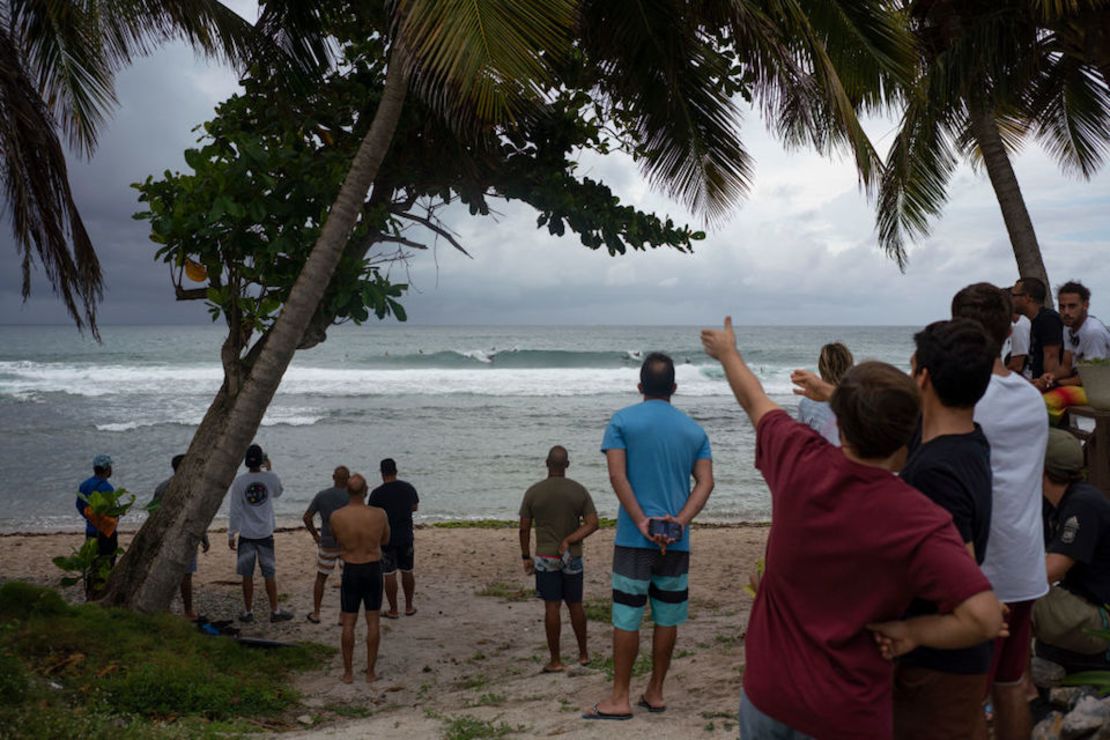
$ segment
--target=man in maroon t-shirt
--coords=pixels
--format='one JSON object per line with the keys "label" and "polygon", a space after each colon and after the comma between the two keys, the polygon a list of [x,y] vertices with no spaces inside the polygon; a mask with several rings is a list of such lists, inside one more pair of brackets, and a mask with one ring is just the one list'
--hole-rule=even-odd
{"label": "man in maroon t-shirt", "polygon": [[[707,353],[721,362],[735,396],[757,429],[756,463],[771,490],[773,519],[766,550],[766,567],[749,620],[740,721],[742,737],[817,735],[823,738],[890,738],[893,731],[891,658],[920,646],[950,649],[970,646],[995,637],[1003,628],[1001,607],[952,523],[952,516],[895,476],[918,418],[918,393],[908,375],[884,363],[864,362],[844,376],[830,400],[842,435],[839,449],[808,427],[794,421],[769,399],[737,351],[730,317],[722,330],[703,330],[702,341]],[[915,597],[937,603],[938,613],[895,622]]]}

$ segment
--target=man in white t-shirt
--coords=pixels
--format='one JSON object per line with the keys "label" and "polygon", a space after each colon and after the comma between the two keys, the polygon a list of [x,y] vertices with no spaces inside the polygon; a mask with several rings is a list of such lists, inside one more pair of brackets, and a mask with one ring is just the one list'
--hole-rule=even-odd
{"label": "man in white t-shirt", "polygon": [[[995,737],[1001,740],[1030,737],[1031,720],[1022,679],[1029,660],[1032,606],[1035,600],[1047,593],[1040,486],[1048,437],[1048,423],[1040,393],[1029,382],[1007,368],[998,357],[988,389],[975,408],[974,421],[980,425],[991,446],[992,512],[986,557],[981,567],[999,599],[1008,604],[1009,637],[996,640],[992,662],[990,687],[995,710]],[[998,348],[1011,331],[1011,304],[1009,291],[987,283],[976,283],[958,292],[952,302],[952,318],[967,318],[979,321]]]}
{"label": "man in white t-shirt", "polygon": [[1009,370],[1024,375],[1029,349],[1031,324],[1029,319],[1022,314],[1015,312],[1012,315],[1012,332],[1005,342],[1002,354],[1005,359]]}
{"label": "man in white t-shirt", "polygon": [[1087,399],[1077,367],[1080,361],[1110,358],[1110,330],[1100,321],[1089,313],[1090,290],[1077,281],[1068,281],[1058,288],[1058,303],[1061,318],[1064,324],[1064,357],[1059,371],[1045,376],[1046,386],[1051,389],[1043,396],[1052,423],[1057,424],[1068,406],[1087,405]]}

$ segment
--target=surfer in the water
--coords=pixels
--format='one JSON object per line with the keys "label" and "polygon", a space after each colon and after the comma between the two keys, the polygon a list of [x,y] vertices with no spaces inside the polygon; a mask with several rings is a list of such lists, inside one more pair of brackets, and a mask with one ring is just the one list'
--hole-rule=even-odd
{"label": "surfer in the water", "polygon": [[366,505],[367,482],[361,474],[350,476],[347,487],[350,498],[348,505],[336,510],[331,516],[330,523],[344,566],[341,582],[341,622],[342,626],[341,647],[344,666],[343,683],[353,683],[353,662],[354,630],[360,606],[364,604],[367,627],[367,683],[376,681],[375,665],[380,641],[380,613],[383,591],[383,580],[381,564],[381,546],[389,543],[390,531],[388,520],[383,509]]}

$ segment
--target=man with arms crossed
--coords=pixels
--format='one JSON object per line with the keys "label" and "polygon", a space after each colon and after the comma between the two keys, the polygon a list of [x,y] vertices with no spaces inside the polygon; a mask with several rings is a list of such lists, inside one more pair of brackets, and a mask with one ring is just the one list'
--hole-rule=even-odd
{"label": "man with arms crossed", "polygon": [[[900,467],[919,415],[918,392],[909,376],[886,363],[866,362],[851,368],[834,391],[830,403],[839,423],[842,447],[838,449],[815,431],[795,421],[770,400],[738,352],[730,316],[722,329],[701,332],[706,353],[720,361],[735,395],[757,430],[756,462],[770,488],[774,513],[767,544],[765,573],[759,583],[745,641],[746,661],[740,711],[740,736],[747,738],[891,738],[893,667],[886,659],[921,646],[949,649],[967,647],[995,637],[1003,627],[1001,607],[953,525],[950,515],[890,472]],[[936,602],[938,613],[887,623],[905,612],[914,597]]]}
{"label": "man with arms crossed", "polygon": [[1056,374],[1047,374],[1042,379],[1046,388],[1052,388],[1043,396],[1052,422],[1056,425],[1068,406],[1087,405],[1087,398],[1077,367],[1079,361],[1110,358],[1110,332],[1104,324],[1089,313],[1090,290],[1077,281],[1069,281],[1058,288],[1058,304],[1061,318],[1065,327],[1063,364]]}
{"label": "man with arms crossed", "polygon": [[[583,716],[587,719],[631,719],[630,691],[632,667],[639,650],[639,629],[645,606],[650,598],[654,625],[651,677],[637,704],[655,714],[666,710],[663,686],[675,644],[678,626],[686,621],[688,604],[689,525],[705,504],[713,488],[712,462],[708,436],[697,423],[669,403],[676,389],[673,360],[663,353],[650,353],[641,366],[639,390],[644,401],[615,412],[603,437],[602,450],[605,454],[612,486],[620,503],[613,560],[612,605],[614,675],[612,693]],[[652,520],[678,525],[681,531],[674,538],[652,531]]]}
{"label": "man with arms crossed", "polygon": [[274,538],[275,518],[272,501],[281,495],[283,490],[280,480],[270,469],[270,462],[259,445],[253,444],[246,450],[245,463],[250,472],[237,476],[230,489],[228,540],[229,549],[237,552],[236,572],[242,577],[244,608],[238,619],[243,622],[253,622],[253,577],[256,560],[262,573],[271,610],[270,622],[279,622],[291,619],[292,613],[278,607]]}
{"label": "man with arms crossed", "polygon": [[[561,624],[560,611],[561,603],[566,602],[579,650],[578,664],[585,665],[589,662],[587,646],[587,619],[582,605],[584,572],[582,541],[598,529],[598,517],[590,494],[582,485],[566,477],[569,461],[567,450],[561,446],[553,446],[545,459],[549,477],[527,489],[521,506],[519,535],[525,574],[535,573],[537,595],[545,602],[545,628],[551,660],[543,669],[544,673],[561,672],[566,668],[561,661],[560,642]],[[536,556],[532,557],[530,551],[530,530],[534,521],[536,529]]]}
{"label": "man with arms crossed", "polygon": [[330,524],[344,564],[341,580],[341,621],[342,627],[341,646],[344,668],[343,683],[353,683],[353,662],[354,630],[360,605],[364,605],[367,628],[367,662],[366,679],[368,683],[378,680],[375,670],[380,638],[380,610],[382,599],[382,547],[390,542],[390,527],[385,512],[379,508],[366,505],[367,484],[363,476],[355,473],[348,481],[349,503],[332,514]]}
{"label": "man with arms crossed", "polygon": [[[318,546],[317,571],[313,592],[313,610],[307,617],[308,621],[317,625],[320,621],[320,610],[327,579],[334,569],[338,553],[338,549],[330,527],[330,516],[338,509],[346,505],[349,500],[347,488],[349,469],[345,466],[338,466],[333,473],[333,487],[320,491],[313,499],[303,517],[306,528]],[[313,519],[318,512],[321,519],[321,527],[318,532]]]}
{"label": "man with arms crossed", "polygon": [[1054,375],[1059,371],[1063,357],[1063,325],[1059,313],[1043,305],[1047,295],[1046,286],[1039,278],[1025,277],[1016,282],[1011,292],[1014,309],[1030,320],[1030,335],[1028,364],[1031,381],[1037,389],[1043,391],[1048,389],[1045,374]]}
{"label": "man with arms crossed", "polygon": [[[1000,355],[998,345],[987,337],[981,323],[967,319],[934,322],[914,336],[915,352],[911,360],[912,376],[922,398],[922,426],[920,442],[913,450],[899,477],[950,513],[960,537],[976,562],[981,564],[988,549],[992,501],[990,447],[980,427],[973,420],[975,406],[988,387],[994,365]],[[894,733],[901,740],[968,739],[983,721],[982,696],[990,666],[992,642],[986,641],[961,650],[939,650],[921,647],[901,657],[896,666],[894,689]],[[906,614],[912,616],[937,613],[936,604],[916,599]]]}
{"label": "man with arms crossed", "polygon": [[[1042,396],[1021,375],[1011,372],[1000,359],[995,362],[988,388],[975,407],[974,420],[982,429],[991,448],[992,502],[989,541],[982,569],[998,598],[1008,605],[1009,636],[995,641],[988,684],[995,712],[994,735],[1000,740],[1026,740],[1031,732],[1031,719],[1023,679],[1029,663],[1031,616],[1034,602],[1048,591],[1045,575],[1041,493],[1041,482],[1048,427]],[[1009,291],[985,282],[967,286],[954,296],[951,307],[952,317],[978,320],[993,343],[1000,346],[1011,330],[1011,305]]]}
{"label": "man with arms crossed", "polygon": [[383,548],[382,557],[385,593],[390,609],[383,615],[393,620],[399,617],[397,599],[397,570],[401,570],[401,579],[405,600],[405,616],[415,615],[417,611],[413,605],[414,589],[414,550],[413,513],[418,510],[419,497],[415,488],[410,484],[397,478],[397,465],[391,457],[381,460],[380,471],[383,483],[370,493],[369,505],[385,510],[388,517],[392,535],[388,546]]}

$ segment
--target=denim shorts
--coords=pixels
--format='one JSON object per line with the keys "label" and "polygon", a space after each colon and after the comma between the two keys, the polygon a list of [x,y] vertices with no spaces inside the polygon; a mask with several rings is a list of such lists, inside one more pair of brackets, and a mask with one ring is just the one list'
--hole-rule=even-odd
{"label": "denim shorts", "polygon": [[274,540],[271,536],[263,539],[253,539],[240,537],[237,546],[237,564],[236,571],[238,575],[246,577],[253,577],[257,560],[264,578],[274,578],[276,573]]}

